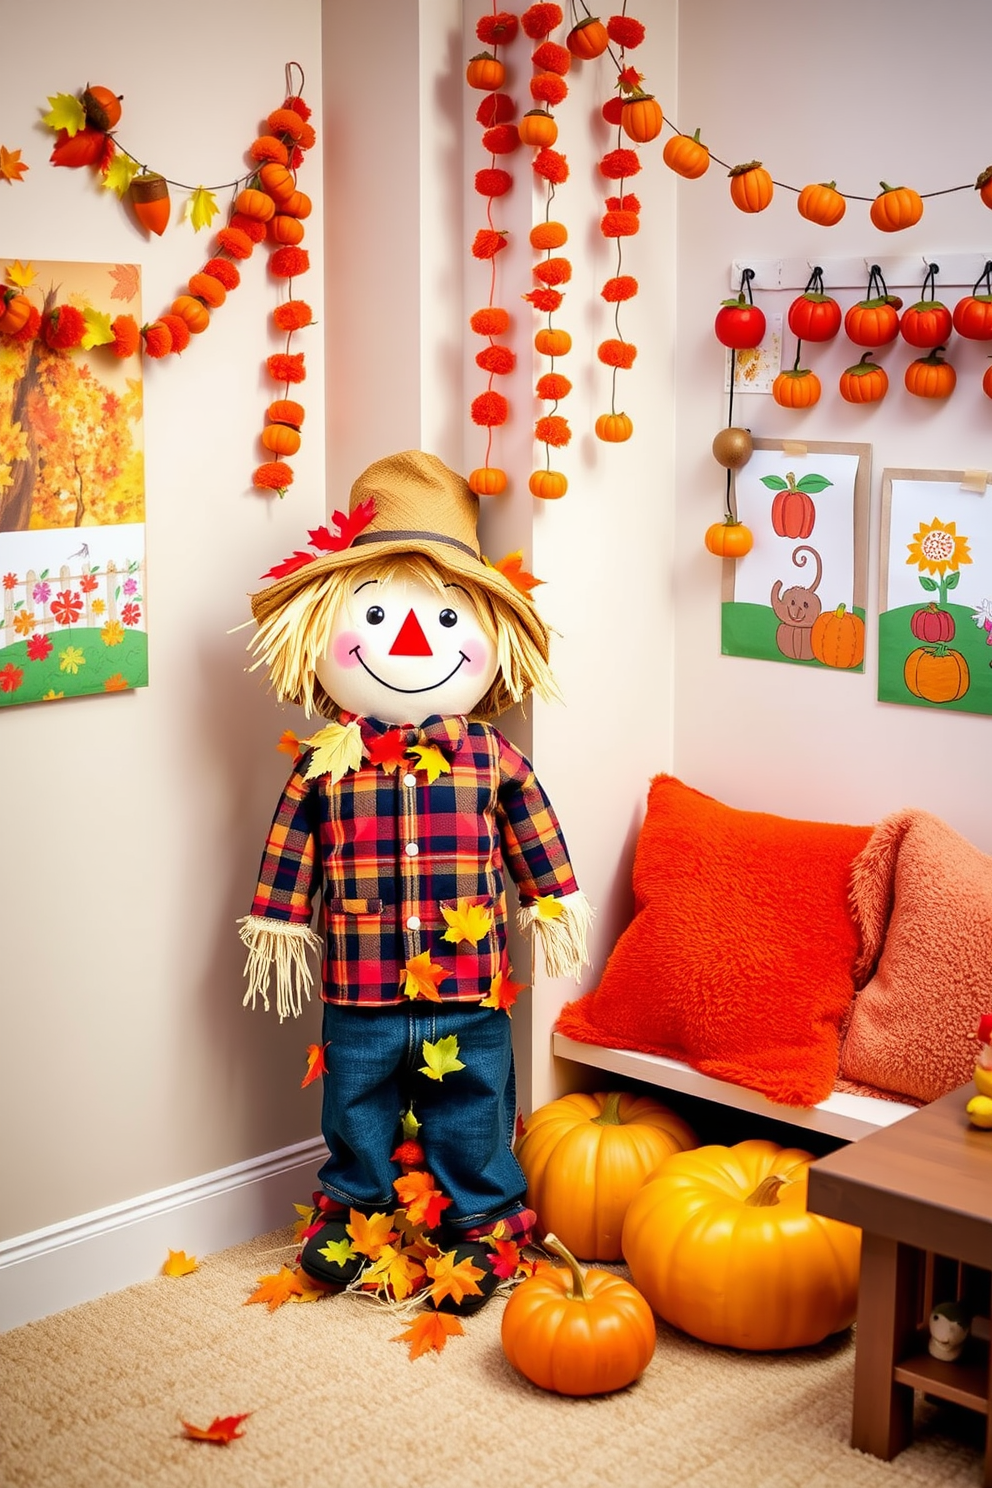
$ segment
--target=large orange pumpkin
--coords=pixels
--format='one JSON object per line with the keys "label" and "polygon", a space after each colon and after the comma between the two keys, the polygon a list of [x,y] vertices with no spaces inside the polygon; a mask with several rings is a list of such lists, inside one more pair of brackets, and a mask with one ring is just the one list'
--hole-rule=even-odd
{"label": "large orange pumpkin", "polygon": [[920,647],[911,652],[904,665],[904,682],[913,695],[935,704],[958,700],[966,694],[970,685],[970,672],[964,656],[954,649],[940,646]]}
{"label": "large orange pumpkin", "polygon": [[697,179],[707,171],[710,163],[710,153],[708,147],[700,142],[700,128],[691,136],[679,134],[674,135],[667,141],[663,151],[663,160],[674,172],[687,179]]}
{"label": "large orange pumpkin", "polygon": [[632,1200],[624,1226],[623,1251],[635,1285],[662,1319],[705,1342],[747,1350],[777,1350],[810,1346],[851,1325],[856,1314],[860,1251],[860,1230],[806,1211],[806,1192],[811,1153],[753,1139],[732,1147],[708,1146],[672,1155]]}
{"label": "large orange pumpkin", "polygon": [[595,432],[598,438],[606,442],[623,442],[631,437],[633,430],[633,422],[625,412],[601,414],[595,421]]}
{"label": "large orange pumpkin", "polygon": [[566,493],[568,486],[567,478],[563,473],[546,469],[533,472],[529,478],[528,487],[532,495],[541,499],[559,499]]}
{"label": "large orange pumpkin", "polygon": [[797,202],[798,211],[805,219],[819,225],[832,226],[841,220],[846,210],[846,201],[842,194],[836,190],[836,182],[828,183],[813,183],[805,187],[800,191]]}
{"label": "large orange pumpkin", "polygon": [[772,200],[774,184],[769,173],[759,161],[753,161],[735,167],[729,172],[731,197],[735,205],[741,210],[748,213],[754,213],[764,210]]}
{"label": "large orange pumpkin", "polygon": [[542,354],[554,357],[564,355],[571,349],[572,341],[571,336],[567,331],[555,328],[546,327],[539,330],[535,335],[534,344],[537,351]]}
{"label": "large orange pumpkin", "polygon": [[817,374],[810,369],[795,367],[779,372],[773,381],[772,392],[774,401],[782,407],[794,409],[803,409],[812,406],[819,400],[821,393],[821,384]]}
{"label": "large orange pumpkin", "polygon": [[505,67],[492,53],[484,52],[471,57],[466,69],[466,78],[469,85],[479,90],[492,92],[501,87],[505,77]]}
{"label": "large orange pumpkin", "polygon": [[902,230],[918,223],[923,215],[924,205],[921,197],[914,189],[906,187],[891,187],[884,181],[880,183],[882,190],[872,203],[870,210],[871,222],[880,230],[888,232]]}
{"label": "large orange pumpkin", "polygon": [[467,482],[471,491],[477,495],[496,495],[505,491],[507,484],[507,475],[501,468],[484,466],[475,469],[469,474]]}
{"label": "large orange pumpkin", "polygon": [[941,358],[940,354],[944,349],[943,345],[934,349],[927,357],[915,359],[907,366],[904,377],[905,386],[910,393],[923,398],[936,399],[947,397],[953,392],[956,384],[956,373],[953,367]]}
{"label": "large orange pumpkin", "polygon": [[621,126],[625,134],[634,142],[645,143],[657,137],[661,132],[664,123],[662,108],[654,96],[646,94],[635,94],[627,99],[623,104],[621,112]]}
{"label": "large orange pumpkin", "polygon": [[864,622],[859,615],[847,611],[845,605],[841,603],[835,610],[822,612],[813,624],[810,640],[813,656],[824,665],[840,669],[851,669],[860,666],[864,658],[865,638]]}
{"label": "large orange pumpkin", "polygon": [[536,148],[553,145],[558,138],[558,124],[547,110],[536,109],[525,113],[518,124],[518,135],[522,144]]}
{"label": "large orange pumpkin", "polygon": [[554,1235],[547,1235],[544,1245],[567,1262],[564,1268],[544,1264],[514,1289],[505,1307],[501,1325],[501,1345],[510,1364],[540,1388],[570,1396],[591,1396],[623,1388],[638,1379],[652,1358],[656,1343],[656,1325],[648,1303],[625,1278],[593,1267],[582,1273],[573,1257]]}
{"label": "large orange pumpkin", "polygon": [[696,1137],[686,1122],[654,1098],[617,1092],[592,1094],[579,1092],[554,1100],[533,1113],[515,1150],[528,1181],[528,1204],[536,1211],[540,1228],[558,1233],[567,1247],[582,1258],[613,1262],[621,1258],[621,1235],[626,1209],[635,1192],[669,1154],[696,1145]]}
{"label": "large orange pumpkin", "polygon": [[839,389],[842,397],[849,403],[864,404],[880,401],[885,395],[888,389],[888,376],[884,369],[870,359],[871,353],[866,351],[858,363],[847,368],[841,375],[839,381]]}

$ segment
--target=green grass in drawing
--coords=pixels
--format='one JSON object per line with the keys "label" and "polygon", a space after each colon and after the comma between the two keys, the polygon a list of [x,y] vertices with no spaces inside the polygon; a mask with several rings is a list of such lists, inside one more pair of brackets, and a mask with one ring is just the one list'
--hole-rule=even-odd
{"label": "green grass in drawing", "polygon": [[[721,629],[723,654],[827,670],[822,662],[814,658],[802,660],[784,655],[777,642],[780,621],[771,606],[754,603],[733,601],[722,604]],[[865,613],[862,608],[854,607],[852,613],[864,621]],[[856,673],[864,671],[863,661],[859,666],[846,669]]]}
{"label": "green grass in drawing", "polygon": [[97,629],[69,627],[45,634],[38,633],[0,649],[0,707],[16,704],[123,690],[148,685],[147,633],[126,629],[115,621],[113,630],[106,624]]}
{"label": "green grass in drawing", "polygon": [[[879,662],[878,697],[879,701],[981,714],[992,714],[992,653],[985,630],[977,624],[973,610],[963,605],[948,604],[940,611],[952,621],[954,628],[946,641],[929,642],[913,633],[913,617],[921,613],[920,605],[910,605],[883,612],[879,618]],[[931,696],[913,694],[907,682],[907,665],[916,686],[922,686]],[[920,671],[920,652],[931,658]],[[952,696],[963,684],[965,690],[958,696]]]}

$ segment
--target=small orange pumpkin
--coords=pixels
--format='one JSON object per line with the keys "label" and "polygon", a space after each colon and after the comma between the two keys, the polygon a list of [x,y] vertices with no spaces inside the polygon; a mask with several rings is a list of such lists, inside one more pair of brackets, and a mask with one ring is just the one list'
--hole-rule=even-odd
{"label": "small orange pumpkin", "polygon": [[271,218],[267,225],[267,236],[270,241],[287,245],[296,245],[303,239],[305,231],[300,221],[295,217],[280,213]]}
{"label": "small orange pumpkin", "polygon": [[505,67],[492,53],[484,52],[471,57],[466,69],[466,78],[469,86],[484,91],[492,92],[501,87],[505,78]]}
{"label": "small orange pumpkin", "polygon": [[821,383],[815,372],[809,369],[795,367],[780,372],[773,381],[772,394],[776,403],[785,408],[804,409],[812,406],[818,402],[821,394]]}
{"label": "small orange pumpkin", "polygon": [[624,442],[631,437],[633,430],[633,422],[626,413],[609,413],[600,415],[597,419],[595,425],[595,432],[598,438],[605,442]]}
{"label": "small orange pumpkin", "polygon": [[280,214],[299,219],[305,219],[312,213],[312,199],[304,192],[296,190],[280,200]]}
{"label": "small orange pumpkin", "polygon": [[813,656],[824,665],[840,669],[851,669],[860,666],[864,658],[865,640],[865,629],[863,620],[856,614],[847,611],[845,605],[841,604],[833,611],[825,611],[820,614],[812,627],[810,640]]}
{"label": "small orange pumpkin", "polygon": [[733,202],[742,211],[748,213],[757,213],[767,208],[773,197],[774,185],[770,174],[762,165],[760,161],[752,161],[734,167],[729,171],[730,191]]}
{"label": "small orange pumpkin", "polygon": [[273,198],[263,191],[253,188],[246,188],[240,192],[236,199],[235,210],[245,216],[266,223],[274,216],[276,208]]}
{"label": "small orange pumpkin", "polygon": [[889,380],[884,368],[870,360],[871,353],[866,351],[858,363],[847,368],[841,375],[839,381],[839,388],[841,395],[847,402],[855,404],[865,404],[880,401],[888,390]]}
{"label": "small orange pumpkin", "polygon": [[549,500],[559,499],[566,493],[568,484],[567,479],[562,473],[551,470],[539,470],[532,473],[528,483],[530,492],[537,498]]}
{"label": "small orange pumpkin", "polygon": [[712,524],[707,530],[704,537],[704,543],[707,550],[717,556],[730,559],[742,557],[750,551],[753,545],[753,537],[751,531],[738,519],[728,515],[723,521]]}
{"label": "small orange pumpkin", "polygon": [[947,398],[953,392],[956,384],[956,373],[953,367],[942,359],[940,354],[945,348],[937,346],[927,357],[914,359],[907,367],[904,380],[907,390],[916,396],[931,399]]}
{"label": "small orange pumpkin", "polygon": [[191,276],[188,282],[189,292],[211,308],[222,306],[226,299],[227,292],[223,284],[212,275],[203,272],[199,272]]}
{"label": "small orange pumpkin", "polygon": [[571,55],[581,60],[592,60],[603,54],[609,46],[609,35],[606,28],[598,17],[589,16],[578,23],[566,36],[566,46]]}
{"label": "small orange pumpkin", "polygon": [[846,201],[842,194],[836,190],[836,183],[832,181],[828,183],[812,183],[803,188],[798,197],[797,205],[800,215],[813,223],[827,227],[832,226],[839,222],[846,212]]}
{"label": "small orange pumpkin", "polygon": [[496,495],[505,491],[507,484],[507,475],[501,468],[484,466],[473,470],[468,477],[469,488],[477,495]]}
{"label": "small orange pumpkin", "polygon": [[979,193],[984,204],[992,209],[992,164],[981,172],[976,181],[975,188]]}
{"label": "small orange pumpkin", "polygon": [[520,120],[518,126],[519,139],[525,146],[540,147],[553,145],[558,138],[558,125],[548,111],[538,109],[527,112]]}
{"label": "small orange pumpkin", "polygon": [[940,703],[957,700],[965,695],[970,685],[970,672],[965,658],[956,650],[939,645],[931,647],[918,647],[908,656],[904,666],[904,682],[913,695],[934,703]]}
{"label": "small orange pumpkin", "polygon": [[279,204],[292,194],[296,188],[294,175],[286,166],[274,161],[268,161],[259,169],[258,176],[262,189],[267,193]]}
{"label": "small orange pumpkin", "polygon": [[278,423],[271,423],[264,428],[261,435],[261,442],[269,451],[278,456],[286,456],[295,454],[300,447],[301,437],[298,431],[286,424]]}
{"label": "small orange pumpkin", "polygon": [[634,142],[645,143],[657,137],[661,132],[664,122],[662,108],[653,95],[638,94],[627,99],[623,104],[621,112],[621,126],[625,134]]}
{"label": "small orange pumpkin", "polygon": [[171,313],[180,316],[185,322],[192,334],[199,334],[206,330],[210,322],[210,313],[200,300],[187,293],[176,298],[171,305]]}
{"label": "small orange pumpkin", "polygon": [[870,210],[871,222],[881,231],[891,232],[906,229],[918,223],[923,215],[924,205],[919,193],[909,187],[892,187],[881,181],[882,192],[873,200]]}
{"label": "small orange pumpkin", "polygon": [[9,289],[0,291],[0,332],[9,335],[16,335],[24,326],[30,317],[31,303],[27,296]]}
{"label": "small orange pumpkin", "polygon": [[692,136],[677,134],[668,140],[663,150],[663,160],[674,172],[687,179],[697,179],[705,173],[710,163],[709,148],[700,142],[700,132],[698,128]]}
{"label": "small orange pumpkin", "polygon": [[571,335],[565,330],[547,327],[541,329],[536,333],[534,343],[536,349],[539,353],[553,357],[563,355],[570,351],[572,343]]}

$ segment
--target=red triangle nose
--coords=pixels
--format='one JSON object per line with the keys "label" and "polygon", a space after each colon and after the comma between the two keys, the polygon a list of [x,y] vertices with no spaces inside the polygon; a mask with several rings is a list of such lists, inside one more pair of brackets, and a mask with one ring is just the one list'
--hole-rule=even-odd
{"label": "red triangle nose", "polygon": [[396,637],[389,654],[403,656],[429,656],[433,654],[426,636],[412,608],[411,608]]}

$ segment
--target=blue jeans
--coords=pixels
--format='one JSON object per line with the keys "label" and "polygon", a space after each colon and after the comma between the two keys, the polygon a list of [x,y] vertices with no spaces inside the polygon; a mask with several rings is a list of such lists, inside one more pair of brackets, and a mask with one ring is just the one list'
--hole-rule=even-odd
{"label": "blue jeans", "polygon": [[[417,1137],[424,1149],[426,1166],[451,1204],[444,1214],[444,1224],[455,1231],[481,1226],[521,1211],[526,1192],[526,1179],[512,1152],[515,1118],[515,1087],[509,1016],[502,1010],[455,1002],[438,1004],[422,1003],[381,1007],[323,1005],[323,1028],[327,1072],[323,1077],[322,1132],[330,1153],[318,1175],[328,1196],[366,1213],[394,1210],[398,1201],[392,1185],[402,1170],[389,1158],[402,1138],[401,1118],[410,1105],[421,1124]],[[434,1080],[420,1072],[425,1062],[422,1045],[456,1035],[463,1067]]]}

